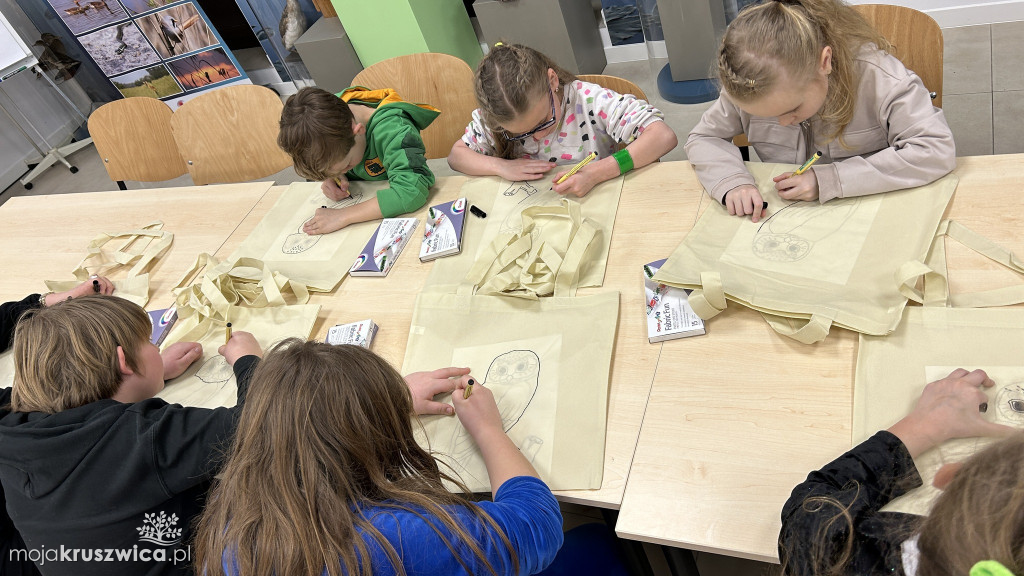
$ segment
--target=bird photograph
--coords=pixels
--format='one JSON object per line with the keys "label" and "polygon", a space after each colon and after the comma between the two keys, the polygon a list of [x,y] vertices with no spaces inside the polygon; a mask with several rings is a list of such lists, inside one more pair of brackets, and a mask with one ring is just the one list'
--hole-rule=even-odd
{"label": "bird photograph", "polygon": [[129,16],[116,0],[48,0],[58,16],[63,20],[73,34],[79,35],[125,19]]}
{"label": "bird photograph", "polygon": [[165,59],[195,51],[217,43],[215,37],[192,3],[188,3],[168,8],[142,17],[137,20],[143,32],[160,55]]}
{"label": "bird photograph", "polygon": [[241,74],[221,47],[203,52],[168,62],[166,62],[180,85],[187,90],[201,88],[241,76]]}
{"label": "bird photograph", "polygon": [[138,27],[130,21],[106,27],[95,32],[79,37],[79,41],[107,77],[118,75],[130,70],[157,63],[161,59],[143,36]]}
{"label": "bird photograph", "polygon": [[146,69],[136,70],[110,79],[116,88],[126,97],[140,97],[163,98],[183,92],[166,66],[160,64]]}

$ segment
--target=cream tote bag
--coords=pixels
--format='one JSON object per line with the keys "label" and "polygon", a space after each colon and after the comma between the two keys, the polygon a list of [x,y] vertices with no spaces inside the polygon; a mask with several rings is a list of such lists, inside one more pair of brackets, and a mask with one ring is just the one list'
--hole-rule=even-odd
{"label": "cream tote bag", "polygon": [[[138,229],[115,233],[103,233],[94,238],[87,247],[87,254],[73,271],[75,280],[61,281],[45,281],[48,290],[59,292],[69,290],[87,279],[93,274],[111,276],[118,273],[121,268],[131,266],[124,277],[118,279],[112,278],[115,289],[114,295],[128,300],[144,307],[149,300],[149,276],[146,272],[152,264],[165,254],[173,243],[173,234],[163,230],[163,222],[155,221]],[[124,240],[117,249],[110,250],[105,248],[112,240]]]}
{"label": "cream tote bag", "polygon": [[265,262],[270,269],[306,286],[312,291],[330,292],[340,283],[379,223],[374,221],[355,224],[329,234],[311,236],[304,233],[301,227],[323,206],[338,209],[369,201],[376,202],[376,193],[389,185],[387,181],[376,182],[356,181],[350,183],[350,197],[337,202],[330,200],[323,195],[320,183],[298,182],[290,185],[271,209],[229,259],[253,258]]}
{"label": "cream tote bag", "polygon": [[[582,232],[575,249],[584,252],[569,254],[570,264],[577,263],[569,275],[578,277],[571,283],[581,287],[595,287],[603,284],[612,232],[623,182],[623,176],[601,183],[582,198],[566,198],[550,190],[545,180],[529,182],[513,182],[494,177],[469,179],[463,186],[461,193],[472,204],[483,210],[488,216],[482,220],[473,216],[467,224],[463,239],[464,251],[459,255],[435,260],[424,290],[450,293],[469,285],[482,287],[485,294],[504,293],[532,298],[553,293],[554,279],[547,280],[557,274],[569,242],[574,239],[577,231]],[[522,282],[499,280],[487,284],[494,276],[503,275],[506,280],[513,276],[522,277]],[[521,269],[521,274],[509,274],[512,268]]]}
{"label": "cream tote bag", "polygon": [[[165,388],[157,396],[168,402],[197,407],[211,408],[235,406],[238,386],[232,368],[218,352],[218,348],[226,343],[225,324],[207,318],[195,324],[178,321],[165,341],[164,348],[176,342],[185,341],[197,341],[203,346],[203,357],[177,378],[166,383]],[[232,329],[251,332],[264,350],[281,340],[291,337],[306,339],[311,334],[320,309],[320,305],[292,305],[261,308],[236,307],[231,309]]]}
{"label": "cream tote bag", "polygon": [[707,320],[726,308],[727,299],[761,312],[775,331],[807,344],[823,340],[832,325],[872,335],[888,334],[897,327],[909,294],[913,294],[920,279],[933,271],[925,264],[935,231],[955,189],[958,179],[951,174],[923,187],[861,197],[834,200],[825,204],[783,201],[777,195],[771,177],[795,169],[794,165],[747,163],[768,206],[768,217],[757,223],[730,214],[719,202],[707,207],[687,236],[655,276],[656,281],[693,290],[688,301],[698,315]]}
{"label": "cream tote bag", "polygon": [[[997,384],[993,388],[984,390],[989,398],[985,418],[998,423],[1024,428],[1024,309],[961,309],[915,306],[906,308],[904,320],[892,335],[884,337],[861,335],[856,368],[853,419],[853,444],[860,443],[879,430],[886,429],[910,412],[927,383],[944,377],[957,368],[985,370]],[[968,438],[948,441],[914,460],[925,484],[890,503],[883,510],[927,515],[940,491],[930,484],[942,464],[961,461],[997,440],[986,438]]]}
{"label": "cream tote bag", "polygon": [[[533,300],[487,296],[469,296],[423,292],[417,299],[402,373],[436,369],[441,366],[469,366],[473,376],[493,392],[507,434],[532,463],[544,481],[554,490],[596,489],[602,486],[609,372],[619,307],[617,292],[581,297]],[[423,416],[421,429],[417,428],[418,441],[458,474],[473,492],[485,492],[491,489],[479,449],[455,416]]]}

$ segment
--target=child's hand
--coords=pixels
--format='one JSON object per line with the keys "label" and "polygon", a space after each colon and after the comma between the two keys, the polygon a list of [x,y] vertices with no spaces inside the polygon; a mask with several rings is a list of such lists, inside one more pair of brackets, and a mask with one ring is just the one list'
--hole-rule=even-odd
{"label": "child's hand", "polygon": [[560,173],[551,180],[553,184],[552,189],[557,193],[561,195],[569,195],[577,197],[583,197],[598,184],[602,181],[598,177],[596,171],[593,167],[593,164],[589,164],[570,177],[560,184],[556,183],[568,170]]}
{"label": "child's hand", "polygon": [[993,386],[993,382],[983,370],[968,371],[958,368],[945,378],[928,384],[911,413],[891,427],[889,431],[901,439],[912,456],[916,456],[950,439],[987,436],[998,437],[1015,433],[1016,429],[985,420],[982,414],[982,406],[987,410],[988,398],[981,389]]}
{"label": "child's hand", "polygon": [[[68,291],[52,294],[47,297],[47,306],[72,298],[76,298],[97,293],[107,295],[112,294],[115,289],[113,283],[108,279],[101,276],[93,275],[87,280]],[[99,291],[97,292],[94,287],[93,281],[98,282]]]}
{"label": "child's hand", "polygon": [[787,172],[773,178],[780,197],[787,200],[813,201],[818,199],[819,195],[818,183],[814,170],[809,170],[798,176],[794,176],[792,172]]}
{"label": "child's hand", "polygon": [[730,214],[742,216],[747,215],[751,215],[752,222],[758,222],[765,212],[763,199],[759,191],[755,186],[749,185],[741,185],[728,191],[725,197],[725,205],[728,209]]}
{"label": "child's hand", "polygon": [[313,235],[327,234],[343,228],[348,225],[345,216],[345,209],[318,208],[313,217],[304,223],[302,229],[306,234]]}
{"label": "child's hand", "polygon": [[[464,378],[457,381],[456,388],[452,395],[453,402],[456,414],[467,431],[477,440],[483,435],[494,431],[504,434],[502,420],[494,399],[492,392],[473,378]],[[465,390],[472,384],[472,392],[469,398],[464,398]]]}
{"label": "child's hand", "polygon": [[336,179],[330,178],[322,182],[321,188],[324,195],[331,200],[336,202],[344,199],[350,197],[349,188],[349,182],[343,175]]}
{"label": "child's hand", "polygon": [[202,346],[196,342],[178,342],[168,346],[161,354],[164,367],[164,380],[170,380],[179,376],[193,363],[202,357]]}
{"label": "child's hand", "polygon": [[453,392],[456,388],[458,381],[454,379],[468,376],[470,368],[463,368],[449,367],[432,371],[416,372],[404,377],[412,395],[414,412],[420,415],[454,415],[454,410],[452,406],[445,403],[434,401],[434,397],[439,394]]}
{"label": "child's hand", "polygon": [[557,165],[553,162],[530,159],[516,159],[514,160],[503,160],[498,175],[507,180],[512,181],[525,181],[536,180],[542,178],[544,174],[548,172]]}
{"label": "child's hand", "polygon": [[233,365],[239,358],[250,355],[262,357],[262,351],[261,347],[252,334],[244,331],[233,331],[232,335],[228,343],[219,347],[218,352],[225,358],[229,365]]}

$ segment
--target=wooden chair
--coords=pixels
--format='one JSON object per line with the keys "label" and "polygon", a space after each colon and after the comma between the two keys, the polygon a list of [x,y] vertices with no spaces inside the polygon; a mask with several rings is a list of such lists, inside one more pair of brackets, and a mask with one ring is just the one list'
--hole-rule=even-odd
{"label": "wooden chair", "polygon": [[921,78],[926,88],[931,93],[934,106],[941,108],[943,77],[943,35],[937,23],[928,15],[913,9],[901,6],[876,4],[862,4],[853,6],[892,46],[892,54]]}
{"label": "wooden chair", "polygon": [[266,177],[292,165],[291,157],[278,147],[277,140],[283,103],[275,92],[265,87],[253,85],[237,85],[211,90],[187,102],[173,114],[170,124],[179,151],[195,184],[242,182]]}
{"label": "wooden chair", "polygon": [[641,88],[631,81],[619,77],[607,75],[577,75],[578,79],[585,82],[593,83],[621,94],[631,94],[640,99],[648,100],[647,96]]}
{"label": "wooden chair", "polygon": [[462,137],[476,107],[473,71],[466,62],[454,56],[438,53],[421,53],[391,58],[369,66],[355,76],[352,84],[374,89],[393,88],[404,101],[428,104],[441,110],[440,116],[421,133],[426,149],[426,158],[430,159],[447,157],[456,141]]}
{"label": "wooden chair", "polygon": [[[899,59],[907,68],[915,72],[921,79],[931,96],[934,106],[942,108],[943,62],[943,36],[938,24],[928,15],[911,8],[901,6],[877,4],[852,5],[892,46],[892,55]],[[745,159],[749,159],[748,140],[744,134],[733,138],[734,144],[740,147]]]}
{"label": "wooden chair", "polygon": [[172,111],[166,103],[152,98],[142,97],[131,97],[105,104],[93,112],[88,119],[88,129],[106,170],[111,179],[117,182],[119,189],[126,190],[125,180],[152,182],[172,179],[187,173],[186,165],[179,153],[171,129]]}

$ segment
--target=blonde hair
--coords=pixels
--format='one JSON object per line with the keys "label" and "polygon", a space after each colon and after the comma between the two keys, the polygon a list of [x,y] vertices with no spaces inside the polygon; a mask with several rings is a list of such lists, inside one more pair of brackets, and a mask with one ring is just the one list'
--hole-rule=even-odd
{"label": "blonde hair", "polygon": [[982,560],[997,560],[1015,574],[1024,574],[1024,433],[1018,433],[976,454],[966,461],[940,496],[922,525],[918,542],[920,556],[917,574],[921,576],[967,575],[975,563]]}
{"label": "blonde hair", "polygon": [[[381,358],[360,346],[339,346],[289,339],[272,349],[254,372],[227,461],[212,490],[196,531],[196,572],[216,576],[224,574],[222,560],[225,553],[234,554],[240,575],[271,574],[283,576],[327,573],[331,576],[372,574],[370,547],[363,539],[374,540],[400,575],[404,573],[397,551],[365,515],[364,509],[374,507],[412,513],[430,526],[469,573],[460,551],[468,551],[495,575],[509,571],[509,565],[492,566],[483,549],[507,549],[512,573],[518,573],[518,561],[506,535],[484,511],[461,495],[448,492],[443,482],[449,482],[468,494],[464,484],[440,470],[433,456],[417,444],[413,434],[411,393],[400,374]],[[467,508],[479,523],[498,535],[497,541],[477,542],[450,512],[452,507]]]}
{"label": "blonde hair", "polygon": [[554,70],[562,87],[576,80],[575,75],[565,70],[544,54],[532,48],[519,44],[501,43],[494,46],[485,58],[480,62],[475,75],[475,93],[486,127],[490,131],[498,158],[513,159],[521,155],[522,147],[520,143],[508,141],[502,126],[527,112],[532,105],[549,90],[548,69]]}
{"label": "blonde hair", "polygon": [[852,119],[859,79],[855,70],[855,59],[862,46],[871,42],[881,50],[890,50],[890,45],[858,12],[840,0],[772,0],[743,9],[735,20],[729,24],[719,50],[717,65],[720,85],[730,98],[741,103],[749,103],[768,95],[785,77],[797,83],[813,78],[825,46],[832,49],[832,71],[828,78],[828,90],[825,102],[818,115],[828,128],[824,135],[830,139],[839,136]]}
{"label": "blonde hair", "polygon": [[343,160],[355,143],[355,137],[352,129],[354,117],[346,102],[334,94],[315,87],[306,87],[289,97],[284,106],[279,125],[278,146],[292,157],[296,173],[304,178],[321,181],[335,175],[329,173],[330,167]]}
{"label": "blonde hair", "polygon": [[122,298],[99,295],[91,295],[59,303],[52,306],[27,312],[17,326],[13,346],[16,375],[12,392],[11,407],[12,411],[55,413],[115,396],[122,381],[117,348],[122,347],[127,367],[138,373],[140,366],[138,353],[142,344],[148,343],[152,328],[149,316],[141,307]]}

